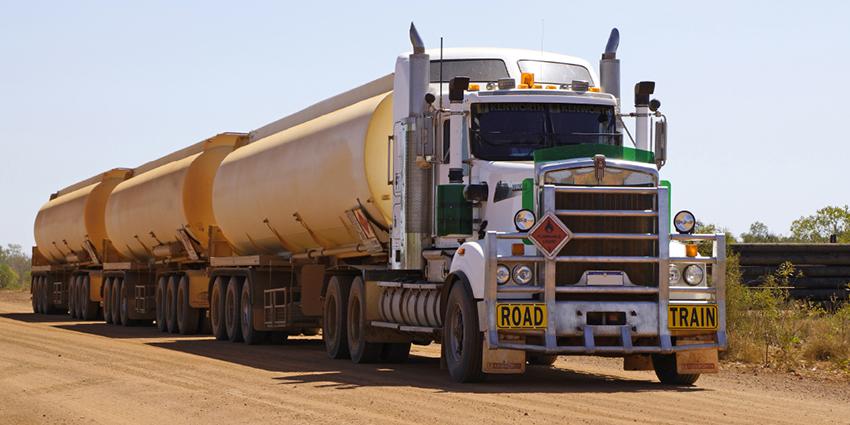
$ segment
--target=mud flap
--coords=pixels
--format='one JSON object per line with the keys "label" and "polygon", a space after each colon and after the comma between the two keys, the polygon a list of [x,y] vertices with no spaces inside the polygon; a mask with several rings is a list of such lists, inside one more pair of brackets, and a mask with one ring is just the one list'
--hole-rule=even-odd
{"label": "mud flap", "polygon": [[[525,372],[526,368],[526,352],[520,350],[498,349],[490,349],[488,340],[484,337],[482,355],[482,372],[489,374],[521,374]],[[524,343],[524,338],[520,342]]]}
{"label": "mud flap", "polygon": [[[677,374],[691,374],[718,373],[719,369],[718,349],[703,349],[697,350],[681,351],[676,353]],[[695,341],[679,340],[676,345],[685,345],[703,343],[705,341]]]}
{"label": "mud flap", "polygon": [[624,370],[629,371],[633,371],[654,370],[651,357],[651,355],[637,354],[635,355],[630,355],[624,356]]}

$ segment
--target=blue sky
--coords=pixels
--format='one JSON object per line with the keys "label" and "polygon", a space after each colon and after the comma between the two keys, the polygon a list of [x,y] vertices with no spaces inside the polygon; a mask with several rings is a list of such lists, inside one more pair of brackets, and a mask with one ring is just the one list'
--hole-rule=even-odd
{"label": "blue sky", "polygon": [[133,167],[223,131],[248,131],[332,95],[391,72],[395,55],[408,49],[407,26],[414,20],[427,44],[437,47],[442,35],[447,47],[470,46],[540,48],[542,39],[545,50],[584,57],[596,65],[611,27],[619,27],[624,93],[640,80],[656,80],[656,95],[670,120],[669,164],[661,173],[673,182],[673,207],[694,211],[699,219],[743,233],[754,220],[764,221],[773,231],[786,232],[792,220],[826,205],[850,204],[850,179],[847,172],[850,145],[842,131],[850,87],[847,77],[850,66],[850,2],[813,2],[613,2],[285,2],[148,1],[135,3],[108,1],[36,1],[0,2],[0,194],[0,243],[33,244],[32,225],[37,210],[54,190],[114,167]]}

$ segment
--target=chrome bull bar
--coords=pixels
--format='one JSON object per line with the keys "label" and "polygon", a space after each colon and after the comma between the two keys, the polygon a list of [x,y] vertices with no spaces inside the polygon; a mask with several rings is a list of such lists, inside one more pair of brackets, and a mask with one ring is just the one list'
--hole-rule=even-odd
{"label": "chrome bull bar", "polygon": [[[679,351],[716,348],[724,351],[727,345],[726,330],[725,273],[726,266],[725,239],[724,234],[670,234],[668,189],[664,187],[647,188],[560,186],[546,185],[541,188],[542,193],[538,219],[548,213],[559,215],[632,216],[636,214],[656,216],[658,221],[658,234],[632,233],[573,233],[573,239],[659,239],[658,256],[559,256],[549,259],[540,254],[533,256],[499,255],[499,240],[522,240],[529,236],[524,232],[486,232],[484,247],[486,258],[484,302],[487,320],[486,337],[491,348],[513,349],[551,354],[616,354],[671,353]],[[575,294],[615,294],[625,296],[621,303],[629,303],[628,297],[635,295],[653,295],[657,297],[654,303],[656,317],[653,336],[657,338],[658,344],[633,346],[633,333],[631,325],[616,326],[580,325],[583,345],[558,345],[558,294]],[[558,263],[658,263],[658,287],[630,286],[558,286],[556,280],[556,267]],[[713,342],[673,345],[667,314],[671,294],[710,294],[718,310],[718,325]],[[517,294],[543,294],[543,301],[547,308],[547,325],[543,332],[544,345],[521,343],[501,340],[497,322],[497,305],[500,295],[512,295]],[[632,194],[656,194],[657,207],[655,211],[603,210],[555,210],[555,196],[557,192]],[[496,267],[499,262],[526,262],[543,263],[543,286],[500,288],[496,282]],[[675,262],[700,263],[711,264],[711,287],[669,286],[668,265]],[[669,242],[674,241],[713,241],[712,257],[669,257]],[[621,345],[596,346],[595,337],[604,328],[605,334],[610,335],[617,327]],[[523,302],[511,299],[512,303]]]}

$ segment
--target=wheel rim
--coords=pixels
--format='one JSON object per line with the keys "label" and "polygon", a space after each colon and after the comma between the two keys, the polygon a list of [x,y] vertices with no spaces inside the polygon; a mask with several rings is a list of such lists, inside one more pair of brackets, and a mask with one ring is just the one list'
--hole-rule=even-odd
{"label": "wheel rim", "polygon": [[449,344],[449,348],[448,353],[451,358],[456,361],[462,357],[463,353],[463,348],[464,334],[463,327],[464,326],[462,309],[455,307],[452,312],[449,323],[449,336],[448,340]]}

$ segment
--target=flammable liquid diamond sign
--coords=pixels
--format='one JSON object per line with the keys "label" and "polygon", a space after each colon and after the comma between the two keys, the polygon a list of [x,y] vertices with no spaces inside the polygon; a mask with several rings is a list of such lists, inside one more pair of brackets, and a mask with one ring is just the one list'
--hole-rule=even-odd
{"label": "flammable liquid diamond sign", "polygon": [[551,258],[555,257],[561,249],[572,237],[572,233],[554,214],[550,213],[542,218],[529,232],[528,237],[534,244],[546,257]]}

